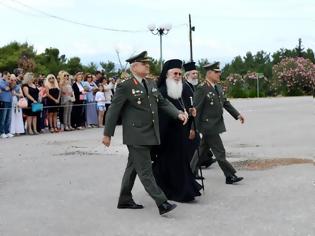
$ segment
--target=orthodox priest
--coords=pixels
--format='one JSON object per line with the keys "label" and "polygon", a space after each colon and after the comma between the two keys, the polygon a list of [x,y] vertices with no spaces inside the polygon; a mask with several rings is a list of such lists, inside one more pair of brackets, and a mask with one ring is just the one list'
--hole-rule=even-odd
{"label": "orthodox priest", "polygon": [[[201,186],[197,183],[193,174],[190,168],[189,154],[188,149],[188,140],[190,128],[190,125],[185,125],[169,118],[166,113],[161,110],[159,113],[161,144],[157,148],[152,151],[153,159],[153,172],[156,179],[157,183],[166,195],[168,199],[179,202],[189,202],[194,200],[196,196],[200,196]],[[158,88],[163,97],[167,99],[178,109],[185,113],[189,112],[190,105],[189,98],[183,97],[184,93],[183,92],[182,67],[182,61],[178,59],[171,59],[173,60],[166,61],[164,65],[158,81]]]}

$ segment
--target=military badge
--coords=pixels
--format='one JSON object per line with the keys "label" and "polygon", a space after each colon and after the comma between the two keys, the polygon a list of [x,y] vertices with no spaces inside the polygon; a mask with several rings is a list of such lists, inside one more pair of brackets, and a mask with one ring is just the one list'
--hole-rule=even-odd
{"label": "military badge", "polygon": [[209,92],[207,95],[207,96],[210,100],[210,105],[214,105],[214,98],[215,94],[213,92]]}
{"label": "military badge", "polygon": [[143,93],[143,91],[142,90],[138,90],[132,89],[131,91],[132,95],[137,97],[142,95]]}

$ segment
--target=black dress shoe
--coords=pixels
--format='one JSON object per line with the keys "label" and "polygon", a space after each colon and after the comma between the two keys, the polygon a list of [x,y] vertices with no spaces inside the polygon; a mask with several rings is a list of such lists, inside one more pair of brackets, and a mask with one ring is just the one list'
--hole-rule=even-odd
{"label": "black dress shoe", "polygon": [[159,206],[158,207],[160,216],[161,215],[162,215],[176,208],[177,206],[176,204],[172,204],[166,201],[163,203]]}
{"label": "black dress shoe", "polygon": [[143,205],[137,204],[135,202],[131,202],[129,203],[119,203],[117,206],[118,209],[142,209],[144,208]]}
{"label": "black dress shoe", "polygon": [[227,177],[226,178],[226,184],[232,184],[240,181],[243,180],[243,177],[239,177],[235,175]]}

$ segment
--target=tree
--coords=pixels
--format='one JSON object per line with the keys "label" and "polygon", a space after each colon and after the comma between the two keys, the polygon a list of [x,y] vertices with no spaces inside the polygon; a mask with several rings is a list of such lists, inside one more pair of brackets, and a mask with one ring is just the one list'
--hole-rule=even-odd
{"label": "tree", "polygon": [[299,38],[298,43],[298,45],[295,49],[297,53],[298,58],[299,57],[302,57],[303,55],[304,48],[302,48],[302,40],[303,39]]}
{"label": "tree", "polygon": [[83,67],[81,63],[81,61],[79,57],[74,57],[70,58],[66,64],[66,69],[69,73],[73,75],[77,73],[78,72],[79,72],[83,71]]}
{"label": "tree", "polygon": [[115,63],[111,61],[107,61],[107,63],[103,62],[100,62],[100,64],[104,71],[104,75],[105,74],[107,78],[111,77],[115,75]]}
{"label": "tree", "polygon": [[33,59],[29,58],[25,55],[22,55],[20,59],[18,61],[18,68],[20,68],[24,71],[22,72],[33,72],[35,68],[35,61]]}
{"label": "tree", "polygon": [[94,74],[97,70],[97,64],[96,64],[93,62],[92,62],[86,66],[83,66],[83,70],[86,72],[91,73],[89,74]]}
{"label": "tree", "polygon": [[245,67],[247,71],[253,71],[255,70],[255,66],[256,66],[254,57],[251,52],[247,52],[244,58],[243,57],[244,61],[244,67]]}
{"label": "tree", "polygon": [[160,66],[160,61],[155,59],[153,59],[149,62],[150,66],[150,73],[155,76],[159,76],[161,71]]}
{"label": "tree", "polygon": [[254,57],[255,65],[255,69],[254,71],[259,73],[263,73],[266,78],[271,78],[272,76],[272,62],[271,64],[270,54],[263,51],[258,51]]}
{"label": "tree", "polygon": [[303,57],[310,60],[314,63],[315,63],[315,59],[313,50],[309,48],[306,50],[307,51],[303,53]]}
{"label": "tree", "polygon": [[273,62],[274,65],[279,63],[279,62],[285,58],[291,58],[296,57],[298,56],[296,50],[292,50],[281,48],[280,50],[272,54]]}
{"label": "tree", "polygon": [[36,56],[35,60],[38,67],[36,70],[37,73],[46,74],[58,74],[59,71],[65,69],[65,65],[66,59],[65,55],[63,55],[59,56],[59,49],[55,48],[46,48],[44,52]]}
{"label": "tree", "polygon": [[[26,56],[29,60],[33,60],[36,54],[34,48],[26,43],[21,44],[17,42],[11,42],[0,49],[0,71],[8,71],[12,72],[14,69],[18,67],[18,61],[24,56]],[[34,66],[35,68],[35,63]]]}

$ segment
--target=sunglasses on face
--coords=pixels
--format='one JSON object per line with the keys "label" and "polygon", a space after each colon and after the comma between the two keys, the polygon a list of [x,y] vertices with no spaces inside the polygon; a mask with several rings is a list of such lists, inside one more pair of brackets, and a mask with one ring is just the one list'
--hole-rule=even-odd
{"label": "sunglasses on face", "polygon": [[174,72],[173,75],[176,76],[181,76],[183,74],[180,72]]}
{"label": "sunglasses on face", "polygon": [[69,75],[67,74],[65,75],[63,76],[65,77],[69,77]]}

